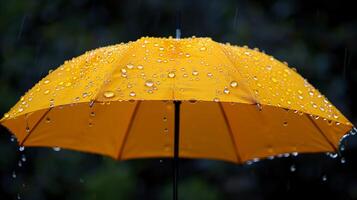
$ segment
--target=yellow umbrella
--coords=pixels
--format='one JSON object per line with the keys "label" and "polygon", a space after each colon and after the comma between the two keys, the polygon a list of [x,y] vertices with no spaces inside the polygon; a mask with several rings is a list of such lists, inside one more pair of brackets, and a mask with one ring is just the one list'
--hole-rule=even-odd
{"label": "yellow umbrella", "polygon": [[[150,157],[173,157],[176,142],[176,156],[187,158],[199,158],[216,159],[239,163],[284,153],[300,152],[304,153],[337,151],[340,138],[352,128],[352,124],[321,94],[303,78],[294,69],[257,49],[252,49],[214,42],[209,38],[187,38],[183,39],[143,37],[137,41],[105,47],[90,51],[65,63],[50,73],[23,96],[20,100],[0,121],[6,127],[15,134],[21,146],[53,146],[106,155],[119,160]],[[175,141],[175,127],[177,132]]]}

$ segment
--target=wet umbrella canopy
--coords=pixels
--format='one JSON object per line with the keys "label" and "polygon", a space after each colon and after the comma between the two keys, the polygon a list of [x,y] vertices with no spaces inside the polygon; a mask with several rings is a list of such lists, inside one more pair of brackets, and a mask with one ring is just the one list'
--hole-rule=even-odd
{"label": "wet umbrella canopy", "polygon": [[[292,68],[268,55],[248,48],[214,42],[209,38],[187,38],[181,39],[144,37],[134,42],[100,48],[68,61],[48,75],[22,97],[18,103],[8,112],[0,122],[16,135],[21,146],[42,146],[59,147],[107,155],[119,160],[152,157],[172,157],[174,153],[174,143],[179,139],[177,155],[184,158],[203,158],[224,160],[236,163],[240,163],[285,153],[335,152],[343,135],[352,128],[352,124],[322,95]],[[173,102],[183,102],[179,111],[179,103],[175,108]],[[174,136],[174,129],[179,127],[179,135]],[[173,123],[178,117],[181,122]]]}
{"label": "wet umbrella canopy", "polygon": [[238,163],[254,159],[290,152],[310,152],[335,151],[342,136],[353,126],[329,101],[291,68],[268,55],[243,47],[219,44],[208,38],[191,38],[178,40],[171,38],[142,38],[134,42],[106,47],[91,51],[79,57],[66,62],[47,76],[23,96],[17,104],[4,117],[0,122],[17,136],[21,146],[55,146],[103,154],[120,160],[124,159],[150,157],[169,157],[173,155],[174,107],[172,101],[176,100],[183,101],[181,112],[181,132],[180,157],[220,159]]}
{"label": "wet umbrella canopy", "polygon": [[[231,200],[322,199],[357,199],[357,144],[356,129],[352,129],[348,137],[341,138],[356,122],[356,56],[357,19],[352,2],[296,1],[232,1],[181,0],[177,1],[99,1],[87,0],[35,1],[3,0],[0,6],[0,117],[0,199],[52,200],[63,199],[128,199],[163,200],[172,199],[172,179],[174,149],[180,157],[178,185],[179,199]],[[182,14],[182,38],[175,41],[175,15],[178,9]]]}

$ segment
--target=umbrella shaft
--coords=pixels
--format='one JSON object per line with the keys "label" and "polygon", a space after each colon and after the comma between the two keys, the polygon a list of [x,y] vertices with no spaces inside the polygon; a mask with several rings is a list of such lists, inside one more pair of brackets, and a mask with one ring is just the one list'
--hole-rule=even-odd
{"label": "umbrella shaft", "polygon": [[178,192],[177,190],[178,186],[177,184],[178,180],[179,162],[179,139],[180,121],[180,107],[181,101],[174,101],[175,109],[175,113],[174,136],[174,149],[173,168],[173,198],[174,200],[178,200]]}

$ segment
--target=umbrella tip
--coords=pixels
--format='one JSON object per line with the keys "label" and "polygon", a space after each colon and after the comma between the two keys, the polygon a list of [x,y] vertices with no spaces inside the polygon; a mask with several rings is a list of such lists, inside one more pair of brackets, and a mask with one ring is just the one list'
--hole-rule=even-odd
{"label": "umbrella tip", "polygon": [[176,39],[180,39],[181,37],[181,14],[180,10],[177,10],[176,15]]}
{"label": "umbrella tip", "polygon": [[181,31],[178,27],[176,30],[176,39],[180,39],[181,37]]}

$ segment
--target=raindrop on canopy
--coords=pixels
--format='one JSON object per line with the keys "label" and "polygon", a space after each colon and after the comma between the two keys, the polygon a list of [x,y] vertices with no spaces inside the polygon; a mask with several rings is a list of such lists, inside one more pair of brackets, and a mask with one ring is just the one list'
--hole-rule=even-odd
{"label": "raindrop on canopy", "polygon": [[145,83],[146,86],[148,87],[152,87],[154,84],[155,83],[151,80],[147,80]]}
{"label": "raindrop on canopy", "polygon": [[168,77],[170,78],[174,78],[175,77],[175,73],[172,71],[168,73]]}
{"label": "raindrop on canopy", "polygon": [[231,81],[230,85],[233,89],[234,88],[238,86],[238,82],[236,81]]}
{"label": "raindrop on canopy", "polygon": [[103,95],[105,96],[103,97],[109,98],[113,98],[115,95],[115,93],[111,91],[105,91]]}
{"label": "raindrop on canopy", "polygon": [[135,66],[131,64],[127,64],[127,68],[129,69],[133,69],[134,67]]}

